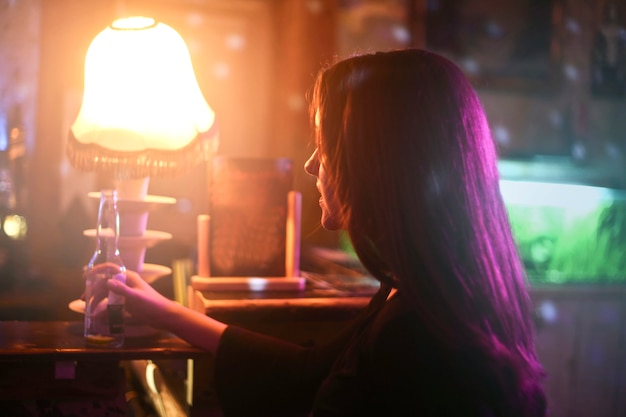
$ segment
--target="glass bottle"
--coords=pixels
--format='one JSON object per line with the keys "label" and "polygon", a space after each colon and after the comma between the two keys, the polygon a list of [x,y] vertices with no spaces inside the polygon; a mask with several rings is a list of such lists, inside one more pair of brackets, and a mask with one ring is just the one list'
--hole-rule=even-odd
{"label": "glass bottle", "polygon": [[108,290],[107,282],[110,278],[125,282],[126,278],[126,269],[121,259],[118,247],[119,225],[119,214],[117,204],[117,192],[113,190],[102,190],[101,193],[96,234],[97,244],[95,251],[86,268],[84,273],[86,285],[85,290],[85,312],[84,333],[86,345],[94,347],[107,347],[118,348],[124,345],[124,298]]}

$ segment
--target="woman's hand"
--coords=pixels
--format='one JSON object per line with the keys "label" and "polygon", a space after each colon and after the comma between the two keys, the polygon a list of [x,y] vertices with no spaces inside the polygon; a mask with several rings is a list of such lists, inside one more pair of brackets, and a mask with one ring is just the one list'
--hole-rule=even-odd
{"label": "woman's hand", "polygon": [[227,326],[223,323],[211,318],[203,313],[192,310],[164,296],[158,292],[135,272],[127,269],[126,278],[126,284],[111,279],[107,283],[109,290],[126,298],[126,308],[133,318],[153,327],[161,328],[175,334],[193,345],[203,348],[212,353],[216,352],[223,333]]}
{"label": "woman's hand", "polygon": [[126,310],[134,319],[148,325],[155,327],[162,327],[164,317],[168,316],[175,302],[169,299],[158,292],[137,273],[128,269],[126,272],[126,284],[116,280],[108,280],[107,283],[109,290],[125,297]]}

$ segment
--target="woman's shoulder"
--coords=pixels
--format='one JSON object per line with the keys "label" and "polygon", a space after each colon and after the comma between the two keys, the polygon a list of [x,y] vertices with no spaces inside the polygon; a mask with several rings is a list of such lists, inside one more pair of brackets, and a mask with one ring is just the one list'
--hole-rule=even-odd
{"label": "woman's shoulder", "polygon": [[409,334],[420,335],[424,332],[424,327],[417,313],[411,306],[409,301],[398,292],[393,292],[381,308],[378,313],[374,318],[371,328],[372,332],[376,334],[383,333],[387,336],[393,337],[395,332],[402,331],[402,333],[408,332]]}
{"label": "woman's shoulder", "polygon": [[398,362],[398,366],[404,366],[412,368],[426,374],[432,373],[437,374],[445,371],[454,374],[456,369],[455,360],[462,358],[470,359],[474,362],[479,362],[484,359],[472,354],[472,350],[467,347],[458,347],[453,351],[443,346],[410,303],[399,291],[388,299],[371,321],[366,332],[364,347],[367,355],[371,360],[386,363]]}
{"label": "woman's shoulder", "polygon": [[371,350],[371,355],[384,356],[393,352],[399,353],[404,352],[408,355],[419,358],[418,352],[428,351],[433,345],[432,337],[427,332],[420,318],[401,293],[395,293],[388,299],[373,318],[369,326],[366,343]]}

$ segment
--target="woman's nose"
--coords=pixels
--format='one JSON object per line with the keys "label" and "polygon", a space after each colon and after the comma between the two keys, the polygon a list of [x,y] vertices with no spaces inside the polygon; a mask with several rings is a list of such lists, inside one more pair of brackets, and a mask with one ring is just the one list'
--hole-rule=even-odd
{"label": "woman's nose", "polygon": [[306,162],[304,166],[305,171],[309,174],[313,176],[317,176],[319,171],[319,164],[318,153],[317,148]]}

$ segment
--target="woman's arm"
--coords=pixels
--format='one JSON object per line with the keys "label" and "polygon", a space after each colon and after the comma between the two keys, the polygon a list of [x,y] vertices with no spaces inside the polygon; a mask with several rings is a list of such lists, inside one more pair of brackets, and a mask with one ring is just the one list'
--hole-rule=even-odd
{"label": "woman's arm", "polygon": [[215,380],[219,398],[225,415],[250,417],[271,415],[275,417],[307,414],[320,383],[328,373],[339,351],[344,344],[343,337],[338,338],[337,343],[310,348],[233,326],[229,326],[208,316],[185,307],[163,296],[133,271],[127,271],[126,285],[111,279],[108,284],[110,290],[126,297],[126,309],[134,318],[152,326],[161,328],[173,333],[192,344],[215,354]]}
{"label": "woman's arm", "polygon": [[162,295],[140,277],[136,272],[127,270],[126,285],[116,280],[109,280],[107,284],[110,290],[125,297],[127,311],[136,319],[148,325],[166,330],[185,340],[189,343],[215,354],[219,345],[222,335],[227,325],[206,315],[190,309]]}

